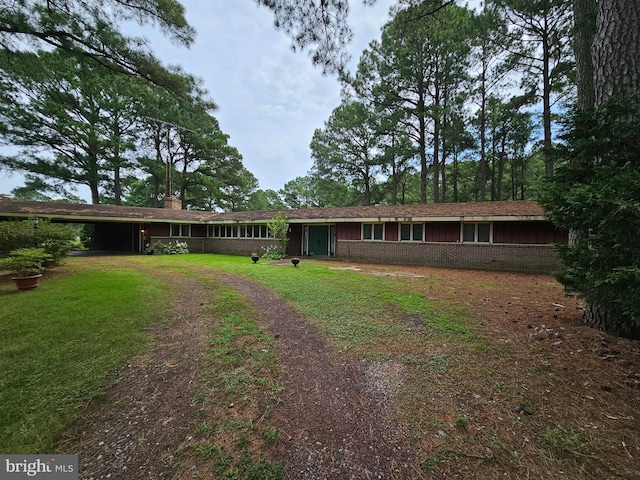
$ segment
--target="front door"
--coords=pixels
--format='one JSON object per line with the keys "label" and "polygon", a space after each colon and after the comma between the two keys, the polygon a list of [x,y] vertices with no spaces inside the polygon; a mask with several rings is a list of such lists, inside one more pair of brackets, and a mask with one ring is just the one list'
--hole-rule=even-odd
{"label": "front door", "polygon": [[309,225],[308,250],[308,254],[312,255],[329,256],[329,226],[321,226]]}

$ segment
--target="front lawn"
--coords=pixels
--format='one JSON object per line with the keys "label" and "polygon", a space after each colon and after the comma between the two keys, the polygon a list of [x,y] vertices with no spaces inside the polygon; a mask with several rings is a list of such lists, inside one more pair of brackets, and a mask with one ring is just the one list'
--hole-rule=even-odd
{"label": "front lawn", "polygon": [[55,438],[76,416],[84,404],[104,393],[118,368],[125,360],[143,349],[147,341],[145,327],[158,318],[166,302],[165,287],[146,274],[130,269],[109,269],[102,265],[98,268],[84,267],[71,272],[63,267],[47,272],[39,287],[34,291],[18,292],[6,275],[0,283],[0,453],[43,453],[50,449]]}
{"label": "front lawn", "polygon": [[[182,447],[174,459],[176,471],[209,461],[208,472],[241,477],[242,468],[263,472],[274,466],[263,460],[279,437],[264,402],[255,400],[262,388],[275,403],[286,386],[278,376],[279,367],[271,339],[260,322],[260,309],[248,308],[245,299],[223,281],[225,275],[241,276],[274,292],[321,330],[335,348],[336,361],[395,366],[404,376],[389,408],[416,456],[415,471],[430,478],[539,478],[574,479],[586,477],[640,479],[637,460],[640,456],[638,394],[640,359],[637,342],[614,338],[581,325],[581,301],[565,297],[562,287],[550,276],[358,264],[304,259],[296,269],[289,263],[252,262],[248,257],[191,254],[175,256],[125,256],[112,259],[71,258],[66,266],[47,274],[37,291],[17,293],[6,275],[0,279],[0,451],[10,453],[46,452],[88,401],[104,394],[115,379],[119,365],[148,346],[147,328],[155,322],[165,322],[175,301],[170,284],[173,272],[204,287],[209,346],[199,360],[200,389],[191,406],[211,416],[192,428],[192,444]],[[245,413],[237,399],[252,406]],[[162,280],[153,280],[154,272],[163,272]],[[210,412],[225,411],[219,419]]]}

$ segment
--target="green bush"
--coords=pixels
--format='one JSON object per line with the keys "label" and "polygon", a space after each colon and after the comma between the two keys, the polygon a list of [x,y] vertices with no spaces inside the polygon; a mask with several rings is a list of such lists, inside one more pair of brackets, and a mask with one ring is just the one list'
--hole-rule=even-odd
{"label": "green bush", "polygon": [[[286,249],[289,241],[288,234],[289,226],[288,217],[284,216],[279,212],[278,212],[277,216],[271,219],[267,226],[270,232],[273,236],[276,242],[277,247],[277,251],[280,255],[279,258],[270,257],[273,259],[285,258],[286,254]],[[265,255],[269,253],[268,251]]]}
{"label": "green bush", "polygon": [[50,264],[53,258],[50,254],[46,253],[43,248],[22,248],[12,251],[8,257],[0,260],[0,269],[4,269],[9,270],[12,276],[19,277],[25,277],[39,274],[43,272],[46,264]]}
{"label": "green bush", "polygon": [[637,294],[640,283],[640,248],[637,240],[640,229],[640,95],[613,100],[596,110],[579,112],[571,117],[564,139],[566,143],[557,149],[557,157],[560,162],[542,200],[546,212],[558,227],[570,231],[572,241],[567,245],[558,246],[558,251],[567,268],[558,278],[569,289],[578,293],[590,304],[599,306],[607,312],[609,325],[605,328],[613,334],[628,336],[640,335],[640,298]]}
{"label": "green bush", "polygon": [[271,245],[265,248],[264,247],[264,252],[261,256],[262,259],[267,260],[277,260],[284,259],[287,255],[282,251],[282,247],[278,245]]}
{"label": "green bush", "polygon": [[46,263],[47,266],[57,264],[68,254],[77,235],[75,230],[68,226],[60,224],[54,224],[44,218],[38,222],[37,228],[34,228],[32,220],[14,221],[6,221],[0,222],[0,255],[5,255],[14,250],[24,248],[31,248],[35,247],[44,249],[45,252],[50,255],[50,259]]}
{"label": "green bush", "polygon": [[149,255],[172,254],[189,254],[188,246],[186,242],[178,242],[177,240],[175,244],[170,242],[166,244],[160,241],[158,241],[146,247],[145,253]]}

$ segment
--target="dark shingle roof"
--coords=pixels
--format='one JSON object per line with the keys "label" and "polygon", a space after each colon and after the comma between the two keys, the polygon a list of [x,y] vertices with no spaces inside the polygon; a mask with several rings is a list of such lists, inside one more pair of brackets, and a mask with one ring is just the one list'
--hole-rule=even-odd
{"label": "dark shingle roof", "polygon": [[[399,205],[313,209],[286,210],[281,212],[292,221],[359,221],[363,220],[374,221],[430,220],[458,220],[464,218],[526,218],[543,219],[543,209],[534,201],[502,201],[500,202],[449,203],[414,205]],[[227,213],[216,220],[237,221],[235,222],[265,220],[270,219],[278,213],[270,210],[270,212],[237,212]]]}
{"label": "dark shingle roof", "polygon": [[17,216],[21,217],[35,215],[60,219],[67,219],[75,221],[89,220],[94,221],[100,220],[107,221],[127,221],[148,222],[152,221],[175,222],[187,222],[198,223],[210,221],[213,214],[209,212],[178,210],[169,210],[158,208],[130,207],[126,206],[83,204],[54,202],[17,201],[3,198],[0,202],[0,215],[7,216]]}
{"label": "dark shingle roof", "polygon": [[[433,220],[451,221],[462,220],[501,219],[510,220],[525,219],[540,220],[544,219],[542,208],[534,201],[501,201],[499,202],[451,203],[416,205],[399,205],[282,210],[282,215],[288,217],[291,223],[308,223],[366,221],[412,221]],[[100,221],[128,222],[217,223],[263,222],[272,219],[279,211],[235,212],[224,213],[105,205],[79,204],[55,202],[18,201],[4,198],[0,200],[0,216],[25,218],[34,215],[62,220],[91,222]]]}

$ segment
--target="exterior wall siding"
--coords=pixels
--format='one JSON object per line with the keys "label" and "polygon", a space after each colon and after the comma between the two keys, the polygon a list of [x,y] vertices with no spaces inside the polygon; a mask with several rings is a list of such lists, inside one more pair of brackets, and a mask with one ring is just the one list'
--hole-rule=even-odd
{"label": "exterior wall siding", "polygon": [[370,263],[378,263],[452,268],[545,273],[561,270],[562,265],[552,245],[538,245],[474,244],[430,242],[424,243],[394,242],[337,241],[337,256],[342,259]]}
{"label": "exterior wall siding", "polygon": [[337,240],[360,240],[362,236],[361,227],[361,223],[357,222],[348,222],[350,223],[338,224],[337,227],[336,236]]}
{"label": "exterior wall siding", "polygon": [[165,223],[149,223],[144,225],[151,236],[169,236],[171,231],[170,229],[170,225]]}
{"label": "exterior wall siding", "polygon": [[290,256],[299,256],[301,255],[303,231],[302,230],[302,225],[298,224],[290,225],[289,237],[289,241],[287,245],[286,253]]}
{"label": "exterior wall siding", "polygon": [[427,223],[425,229],[425,241],[430,242],[459,242],[460,238],[460,228],[461,230],[460,222],[435,222],[431,223]]}
{"label": "exterior wall siding", "polygon": [[398,241],[399,235],[398,236],[399,224],[396,222],[386,222],[384,232],[385,237],[385,241]]}
{"label": "exterior wall siding", "polygon": [[568,235],[566,231],[561,231],[557,229],[549,222],[493,222],[493,243],[499,243],[522,244],[539,244],[562,243],[566,244],[568,241]]}
{"label": "exterior wall siding", "polygon": [[205,225],[192,224],[191,227],[191,236],[194,237],[206,237],[207,235],[207,226]]}

